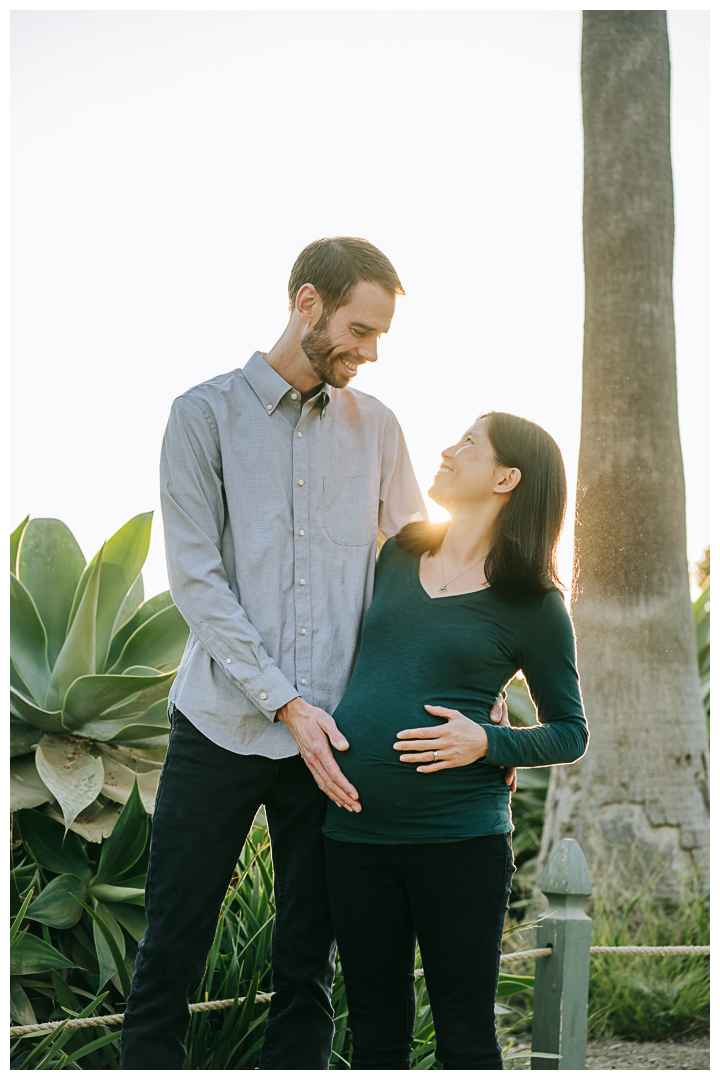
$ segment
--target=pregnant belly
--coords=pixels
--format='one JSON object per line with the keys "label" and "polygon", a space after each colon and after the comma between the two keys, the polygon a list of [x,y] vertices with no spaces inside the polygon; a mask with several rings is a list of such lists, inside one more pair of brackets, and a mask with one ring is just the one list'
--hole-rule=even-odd
{"label": "pregnant belly", "polygon": [[427,825],[432,823],[434,829],[450,826],[490,794],[503,793],[504,786],[502,769],[479,762],[431,773],[418,773],[416,764],[400,761],[400,753],[391,748],[402,725],[396,719],[382,720],[376,718],[358,723],[342,723],[342,717],[336,716],[338,726],[350,743],[349,750],[334,753],[339,766],[358,791],[362,812],[357,817],[358,826],[365,830],[416,831],[425,832]]}

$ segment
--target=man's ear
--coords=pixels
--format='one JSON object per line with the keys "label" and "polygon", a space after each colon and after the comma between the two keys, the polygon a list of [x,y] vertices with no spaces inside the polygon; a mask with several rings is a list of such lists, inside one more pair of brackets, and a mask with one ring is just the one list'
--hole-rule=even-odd
{"label": "man's ear", "polygon": [[493,489],[494,493],[504,494],[508,494],[517,487],[521,479],[521,473],[518,468],[514,467],[508,469],[503,469]]}
{"label": "man's ear", "polygon": [[313,321],[318,322],[322,314],[323,307],[322,301],[315,287],[310,282],[302,285],[297,294],[295,302],[295,309],[304,323],[309,326]]}

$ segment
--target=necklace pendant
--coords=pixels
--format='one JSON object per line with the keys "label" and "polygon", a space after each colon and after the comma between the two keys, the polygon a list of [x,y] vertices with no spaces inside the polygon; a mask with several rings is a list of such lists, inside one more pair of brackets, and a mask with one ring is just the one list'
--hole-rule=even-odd
{"label": "necklace pendant", "polygon": [[447,584],[444,583],[439,586],[438,591],[443,592],[447,592],[448,588]]}

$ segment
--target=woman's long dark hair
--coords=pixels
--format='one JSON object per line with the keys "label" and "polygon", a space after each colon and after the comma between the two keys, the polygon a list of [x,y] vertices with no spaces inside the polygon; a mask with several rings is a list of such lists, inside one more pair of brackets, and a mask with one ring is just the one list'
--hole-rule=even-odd
{"label": "woman's long dark hair", "polygon": [[[556,558],[557,546],[564,519],[567,496],[567,486],[564,466],[560,450],[549,434],[537,424],[514,415],[501,412],[489,412],[477,419],[486,419],[486,430],[497,464],[520,469],[521,478],[497,518],[492,545],[485,562],[485,577],[491,587],[512,597],[517,597],[535,592],[547,592],[560,587]],[[449,523],[414,522],[407,525],[397,534],[396,541],[400,547],[417,555],[428,552],[433,556],[442,543]]]}

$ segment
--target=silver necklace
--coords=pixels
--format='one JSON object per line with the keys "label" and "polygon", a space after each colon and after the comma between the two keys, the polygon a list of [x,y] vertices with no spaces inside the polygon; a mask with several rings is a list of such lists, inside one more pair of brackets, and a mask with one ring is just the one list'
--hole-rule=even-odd
{"label": "silver necklace", "polygon": [[468,572],[480,563],[487,557],[487,553],[480,558],[477,562],[468,567],[449,582],[445,582],[445,576],[441,548],[437,550],[440,557],[441,567],[443,583],[438,588],[438,592],[447,592],[449,584],[451,584],[461,576]]}

